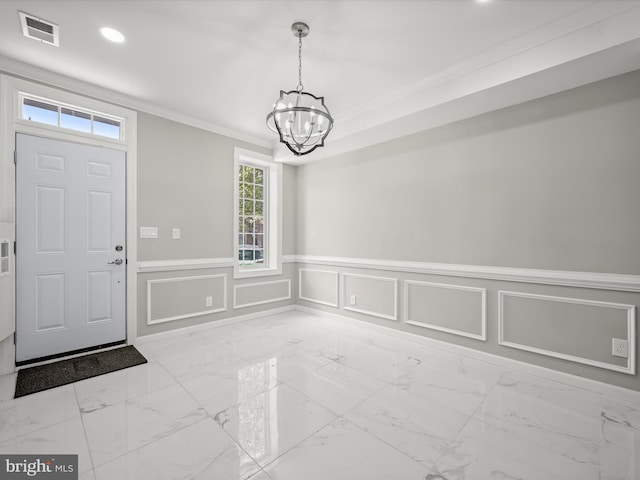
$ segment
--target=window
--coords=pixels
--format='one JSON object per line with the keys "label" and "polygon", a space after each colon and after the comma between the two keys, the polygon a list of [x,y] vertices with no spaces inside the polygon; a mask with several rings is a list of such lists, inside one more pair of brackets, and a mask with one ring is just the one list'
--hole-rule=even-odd
{"label": "window", "polygon": [[235,261],[234,276],[241,277],[280,274],[281,269],[280,189],[282,166],[271,161],[270,157],[236,148],[234,165],[235,169],[234,178],[235,190],[234,241]]}
{"label": "window", "polygon": [[239,164],[239,181],[238,185],[239,191],[239,215],[238,219],[239,227],[238,237],[239,243],[238,257],[240,266],[245,266],[264,262],[264,252],[265,248],[264,231],[265,220],[264,175],[265,169],[253,165]]}
{"label": "window", "polygon": [[99,136],[118,140],[122,140],[123,126],[124,119],[107,116],[103,114],[86,110],[37,97],[23,94],[21,98],[21,118],[25,120]]}

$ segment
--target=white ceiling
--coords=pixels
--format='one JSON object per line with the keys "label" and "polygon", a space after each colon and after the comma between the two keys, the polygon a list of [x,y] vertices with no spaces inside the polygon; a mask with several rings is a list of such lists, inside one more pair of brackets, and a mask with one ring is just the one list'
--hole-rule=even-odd
{"label": "white ceiling", "polygon": [[[350,150],[640,68],[640,0],[497,0],[482,3],[474,0],[317,1],[225,0],[29,1],[0,0],[0,70],[47,82],[277,149],[276,156],[293,163],[317,159]],[[265,117],[282,88],[289,91],[297,86],[297,41],[289,27],[296,20],[310,25],[310,34],[303,42],[303,82],[306,90],[323,96],[336,122],[325,147],[308,156],[293,159],[274,142],[274,134],[265,127]],[[60,47],[54,47],[22,36],[17,11],[21,10],[60,25]],[[103,25],[118,29],[127,37],[124,44],[108,43],[98,32]]]}

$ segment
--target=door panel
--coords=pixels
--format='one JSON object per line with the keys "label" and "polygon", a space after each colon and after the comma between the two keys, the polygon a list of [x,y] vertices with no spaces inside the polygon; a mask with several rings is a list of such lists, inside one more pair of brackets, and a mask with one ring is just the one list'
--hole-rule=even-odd
{"label": "door panel", "polygon": [[[16,360],[20,362],[124,340],[126,336],[125,301],[126,286],[125,211],[125,153],[119,151],[26,135],[18,134],[16,138],[17,155],[16,178],[16,287],[16,302],[17,322]],[[123,250],[115,251],[119,244]]]}
{"label": "door panel", "polygon": [[66,327],[66,319],[67,279],[64,273],[57,274],[36,274],[35,301],[35,332],[40,333],[49,330],[64,328]]}
{"label": "door panel", "polygon": [[89,323],[110,320],[113,316],[111,305],[113,303],[111,286],[113,282],[111,271],[94,271],[87,274],[87,285],[88,291],[87,298],[88,302],[87,309],[87,322]]}
{"label": "door panel", "polygon": [[36,254],[42,254],[65,253],[67,225],[66,218],[66,192],[64,188],[36,185],[35,190],[36,202],[34,216],[34,221],[36,240]]}

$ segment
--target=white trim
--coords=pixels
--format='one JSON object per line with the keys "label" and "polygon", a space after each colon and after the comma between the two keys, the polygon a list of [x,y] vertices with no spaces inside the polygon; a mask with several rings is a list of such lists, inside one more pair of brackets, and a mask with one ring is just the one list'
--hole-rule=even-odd
{"label": "white trim", "polygon": [[131,109],[162,117],[186,125],[198,128],[263,147],[271,149],[273,145],[271,139],[267,139],[241,132],[193,117],[183,113],[160,107],[151,103],[92,84],[86,83],[74,78],[69,77],[12,59],[0,55],[0,73],[5,72],[9,75],[16,76],[47,84],[53,87],[75,92],[106,102],[119,105],[126,105]]}
{"label": "white trim", "polygon": [[295,310],[360,326],[364,326],[373,331],[412,342],[421,345],[485,362],[507,369],[513,369],[553,381],[560,382],[573,387],[584,389],[630,402],[640,402],[640,391],[637,391],[572,374],[533,364],[464,346],[400,330],[387,325],[377,325],[368,321],[345,316],[335,313],[304,306],[296,305]]}
{"label": "white trim", "polygon": [[295,260],[299,263],[379,270],[472,278],[552,285],[620,291],[640,292],[640,275],[634,275],[590,272],[547,270],[541,269],[453,264],[403,261],[339,257],[298,255]]}
{"label": "white trim", "polygon": [[[234,285],[233,292],[233,308],[236,309],[244,308],[252,306],[276,302],[291,299],[291,279],[285,279],[283,280],[278,280]],[[243,304],[237,304],[236,294],[237,290],[242,288],[259,286],[273,284],[278,283],[288,283],[288,292],[287,296],[260,301]]]}
{"label": "white trim", "polygon": [[[335,271],[323,270],[317,269],[299,268],[298,277],[298,299],[306,301],[316,303],[333,307],[338,308],[340,296],[339,291],[339,273]],[[335,275],[335,299],[336,299],[335,303],[328,302],[321,300],[303,296],[302,291],[302,271],[311,272],[315,272],[326,273],[330,274]]]}
{"label": "white trim", "polygon": [[142,336],[138,338],[138,344],[143,345],[164,339],[177,337],[184,334],[207,331],[213,329],[260,318],[295,310],[295,305],[291,305],[273,309],[236,316],[226,318],[205,323],[178,328],[166,331]]}
{"label": "white trim", "polygon": [[[233,260],[234,278],[247,278],[277,275],[282,274],[283,207],[282,202],[282,181],[283,169],[281,163],[274,162],[272,157],[252,151],[235,147],[234,152],[233,195],[233,247],[234,255]],[[252,165],[264,169],[266,178],[264,196],[266,205],[265,218],[265,264],[254,268],[240,266],[237,257],[239,249],[238,231],[239,201],[238,190],[239,174],[238,170],[241,163]]]}
{"label": "white trim", "polygon": [[[632,375],[635,375],[636,365],[635,305],[631,305],[574,298],[559,297],[553,296],[500,290],[498,293],[499,301],[498,323],[499,327],[498,341],[500,345],[525,351],[605,369]],[[504,340],[504,298],[508,296],[534,299],[546,301],[624,310],[627,314],[627,339],[629,343],[629,354],[626,367],[620,366],[586,358],[562,353]]]}
{"label": "white trim", "polygon": [[367,278],[390,282],[394,284],[394,311],[393,315],[389,315],[381,313],[358,308],[346,305],[343,305],[343,309],[346,310],[361,313],[386,319],[396,321],[398,320],[398,279],[394,278],[359,274],[347,273],[342,273],[343,280],[342,281],[344,302],[346,302],[347,292],[347,284],[346,277],[356,277]]}
{"label": "white trim", "polygon": [[[2,88],[0,102],[1,107],[0,118],[0,139],[5,146],[0,152],[0,173],[5,173],[6,169],[13,165],[13,154],[15,147],[15,133],[21,133],[42,136],[58,140],[105,147],[126,152],[126,244],[127,248],[126,291],[126,344],[135,344],[137,336],[137,309],[138,305],[137,272],[135,267],[137,261],[137,112],[99,99],[83,96],[82,92],[74,93],[56,88],[46,78],[42,79],[47,85],[36,83],[9,75],[0,75]],[[21,119],[19,98],[21,93],[27,93],[56,100],[124,119],[124,132],[121,140],[112,139],[27,121]],[[13,195],[8,206],[11,212],[11,218],[15,217],[15,175],[7,175],[7,181],[11,182],[10,187],[0,189]],[[14,322],[12,331],[16,331]],[[13,279],[15,292],[15,275]]]}
{"label": "white trim", "polygon": [[[181,277],[157,279],[147,280],[147,319],[146,324],[151,325],[200,316],[225,311],[227,310],[227,274],[211,274],[213,275],[208,275]],[[175,283],[206,279],[210,279],[211,278],[223,278],[223,306],[220,308],[215,308],[169,317],[164,317],[153,320],[151,318],[151,313],[152,299],[151,292],[153,284],[164,283]]]}
{"label": "white trim", "polygon": [[[487,290],[483,288],[439,283],[405,280],[404,285],[404,299],[405,323],[412,325],[435,330],[479,340],[483,341],[487,341],[486,294]],[[416,320],[409,319],[409,285],[417,285],[430,286],[438,288],[469,291],[481,294],[481,333],[477,334],[455,329],[445,327]]]}
{"label": "white trim", "polygon": [[217,258],[208,258],[188,259],[168,260],[146,261],[138,261],[138,271],[142,273],[151,272],[173,271],[188,270],[233,267],[234,261],[233,257],[221,257]]}

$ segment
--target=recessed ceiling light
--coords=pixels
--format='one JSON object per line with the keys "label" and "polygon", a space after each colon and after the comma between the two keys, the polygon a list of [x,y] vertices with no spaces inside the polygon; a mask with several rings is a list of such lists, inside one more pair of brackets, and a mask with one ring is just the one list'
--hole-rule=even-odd
{"label": "recessed ceiling light", "polygon": [[100,33],[107,39],[115,43],[122,43],[126,40],[123,34],[117,30],[108,27],[104,27],[100,29]]}

